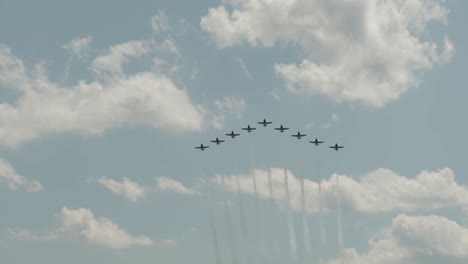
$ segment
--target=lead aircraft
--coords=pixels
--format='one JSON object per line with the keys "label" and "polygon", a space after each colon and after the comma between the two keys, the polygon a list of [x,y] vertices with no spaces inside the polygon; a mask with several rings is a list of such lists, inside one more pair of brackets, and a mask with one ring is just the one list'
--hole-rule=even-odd
{"label": "lead aircraft", "polygon": [[259,122],[256,123],[259,124],[260,124],[264,126],[265,128],[268,124],[272,124],[273,123],[265,120],[267,119],[263,119],[263,121]]}

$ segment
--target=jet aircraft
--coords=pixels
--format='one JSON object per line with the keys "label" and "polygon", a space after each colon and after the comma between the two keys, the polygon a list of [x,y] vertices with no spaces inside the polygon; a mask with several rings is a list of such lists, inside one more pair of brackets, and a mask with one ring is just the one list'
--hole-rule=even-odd
{"label": "jet aircraft", "polygon": [[340,146],[336,143],[334,146],[330,146],[328,147],[336,150],[334,151],[338,151],[338,149],[343,148],[344,148],[344,146]]}
{"label": "jet aircraft", "polygon": [[204,146],[202,143],[201,145],[194,148],[199,149],[202,151],[205,151],[203,150],[210,147],[208,146]]}
{"label": "jet aircraft", "polygon": [[265,120],[267,119],[263,119],[263,121],[259,122],[256,123],[263,125],[265,128],[268,124],[272,124],[273,123]]}
{"label": "jet aircraft", "polygon": [[233,132],[235,131],[231,131],[231,133],[227,134],[224,135],[229,136],[232,138],[236,138],[234,137],[241,135]]}
{"label": "jet aircraft", "polygon": [[275,128],[273,129],[278,130],[282,133],[286,130],[290,129],[286,127],[285,126],[284,128],[282,124],[279,128]]}
{"label": "jet aircraft", "polygon": [[242,128],[242,130],[245,130],[249,132],[247,133],[251,133],[251,131],[257,129],[253,127],[250,127],[250,125],[248,125],[247,128]]}
{"label": "jet aircraft", "polygon": [[226,142],[223,140],[219,140],[218,136],[216,139],[217,140],[211,140],[212,143],[216,143],[218,145],[221,143]]}
{"label": "jet aircraft", "polygon": [[300,138],[306,136],[306,134],[300,134],[300,132],[296,133],[298,134],[293,134],[292,136],[297,138],[298,139],[302,139]]}
{"label": "jet aircraft", "polygon": [[316,137],[314,141],[309,141],[309,143],[312,143],[316,145],[317,146],[322,143],[325,143],[323,141],[319,141]]}

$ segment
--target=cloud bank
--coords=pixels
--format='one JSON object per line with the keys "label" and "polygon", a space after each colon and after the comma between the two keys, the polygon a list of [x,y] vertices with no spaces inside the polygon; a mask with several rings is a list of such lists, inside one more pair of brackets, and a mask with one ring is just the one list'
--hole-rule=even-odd
{"label": "cloud bank", "polygon": [[[436,171],[422,171],[413,178],[407,178],[387,169],[378,169],[357,177],[353,177],[349,175],[339,175],[335,174],[318,182],[305,179],[304,184],[306,203],[306,211],[315,213],[319,211],[319,196],[318,187],[320,182],[322,193],[322,207],[326,210],[336,210],[337,192],[336,177],[339,177],[342,209],[369,213],[379,213],[400,210],[404,211],[431,210],[445,207],[464,208],[468,205],[468,187],[456,183],[453,171],[447,167]],[[245,175],[224,175],[225,184],[223,186],[220,174],[210,181],[229,191],[236,192],[236,177],[238,177],[241,192],[253,195],[254,191],[251,174]],[[282,205],[285,201],[285,173],[283,169],[271,168],[271,184],[275,199]],[[302,211],[301,196],[301,180],[290,171],[286,171],[288,175],[288,183],[290,194],[291,208],[298,211]],[[258,196],[269,200],[269,191],[268,170],[255,169]]]}
{"label": "cloud bank", "polygon": [[381,107],[388,103],[397,99],[409,89],[419,85],[421,73],[432,69],[435,65],[449,62],[454,52],[454,44],[446,37],[438,43],[424,38],[424,33],[432,21],[446,23],[448,12],[443,0],[416,0],[408,1],[386,0],[327,1],[313,0],[293,0],[289,1],[275,0],[245,0],[243,1],[226,1],[218,7],[210,8],[207,15],[201,19],[200,25],[212,38],[219,48],[245,44],[255,47],[271,47],[279,43],[286,43],[298,48],[305,58],[297,63],[277,63],[274,67],[277,74],[284,79],[288,91],[294,94],[305,95],[323,95],[337,102],[357,102],[374,107]]}

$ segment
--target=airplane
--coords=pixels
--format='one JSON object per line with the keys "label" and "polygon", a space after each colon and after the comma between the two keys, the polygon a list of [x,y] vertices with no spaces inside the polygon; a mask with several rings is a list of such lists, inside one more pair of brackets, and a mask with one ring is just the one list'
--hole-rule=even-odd
{"label": "airplane", "polygon": [[293,134],[292,136],[297,138],[298,139],[302,139],[300,138],[306,136],[306,134],[300,134],[300,132],[296,133],[298,134]]}
{"label": "airplane", "polygon": [[262,122],[256,122],[259,124],[263,125],[265,128],[268,124],[272,124],[272,122],[265,121],[267,120],[265,119],[264,118]]}
{"label": "airplane", "polygon": [[205,151],[203,150],[210,147],[208,146],[204,146],[202,143],[201,145],[194,148],[199,149],[202,151]]}
{"label": "airplane", "polygon": [[216,139],[217,140],[212,140],[209,142],[216,143],[218,145],[223,142],[226,142],[223,140],[219,140],[218,136]]}
{"label": "airplane", "polygon": [[232,131],[230,132],[232,133],[226,134],[224,135],[229,136],[232,138],[236,138],[235,137],[240,135],[241,134],[237,134]]}
{"label": "airplane", "polygon": [[338,146],[338,144],[333,145],[335,146],[330,146],[328,147],[336,150],[334,151],[338,151],[339,150],[337,149],[344,148],[344,146]]}
{"label": "airplane", "polygon": [[318,141],[316,137],[314,141],[309,141],[309,143],[312,143],[316,145],[317,146],[322,143],[325,143],[322,141]]}
{"label": "airplane", "polygon": [[282,133],[286,130],[290,129],[282,126],[284,125],[282,125],[278,128],[273,128],[276,130],[278,130]]}
{"label": "airplane", "polygon": [[248,125],[247,128],[242,128],[242,130],[245,130],[249,132],[247,133],[251,133],[251,131],[257,129],[253,127],[250,127],[250,125]]}

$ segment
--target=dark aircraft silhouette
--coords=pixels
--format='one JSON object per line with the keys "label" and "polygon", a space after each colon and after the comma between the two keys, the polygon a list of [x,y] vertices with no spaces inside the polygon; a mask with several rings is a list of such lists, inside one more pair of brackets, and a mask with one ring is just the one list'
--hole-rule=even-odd
{"label": "dark aircraft silhouette", "polygon": [[290,129],[282,126],[284,125],[282,125],[278,128],[273,128],[276,130],[278,130],[282,133],[286,130]]}
{"label": "dark aircraft silhouette", "polygon": [[194,148],[199,149],[202,151],[205,151],[203,150],[210,147],[208,146],[204,146],[202,143],[201,145]]}
{"label": "dark aircraft silhouette", "polygon": [[216,143],[218,145],[223,142],[226,142],[223,140],[219,140],[219,139],[217,136],[216,140],[211,140],[212,143]]}
{"label": "dark aircraft silhouette", "polygon": [[265,120],[267,119],[263,119],[263,121],[261,122],[256,122],[259,124],[263,125],[265,128],[268,124],[272,124],[273,123]]}
{"label": "dark aircraft silhouette", "polygon": [[323,141],[319,141],[316,137],[314,141],[309,141],[309,143],[312,143],[316,145],[317,146],[322,143],[325,143]]}
{"label": "dark aircraft silhouette", "polygon": [[227,134],[224,135],[229,136],[232,138],[236,138],[234,137],[241,135],[239,134],[234,133],[234,131],[231,131],[231,133]]}
{"label": "dark aircraft silhouette", "polygon": [[296,133],[298,134],[293,134],[292,136],[297,138],[298,139],[302,139],[300,138],[306,136],[306,134],[300,134],[300,132]]}
{"label": "dark aircraft silhouette", "polygon": [[344,146],[338,146],[338,144],[333,145],[335,146],[330,146],[328,147],[336,150],[334,151],[338,151],[339,150],[337,149],[344,148]]}
{"label": "dark aircraft silhouette", "polygon": [[251,131],[257,129],[253,127],[250,127],[250,125],[248,125],[247,128],[242,128],[242,130],[245,130],[249,132],[247,133],[251,133]]}

